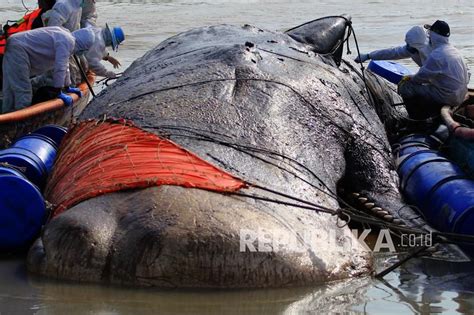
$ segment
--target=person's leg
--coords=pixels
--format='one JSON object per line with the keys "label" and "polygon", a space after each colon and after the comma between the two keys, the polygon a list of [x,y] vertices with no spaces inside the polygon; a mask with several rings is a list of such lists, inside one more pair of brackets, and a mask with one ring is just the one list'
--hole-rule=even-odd
{"label": "person's leg", "polygon": [[2,88],[3,96],[2,109],[2,113],[10,112],[14,110],[15,100],[14,90],[12,84],[12,80],[13,82],[15,76],[15,71],[12,59],[12,55],[15,54],[15,47],[10,47],[5,53],[3,60],[2,67],[2,74],[3,84]]}
{"label": "person's leg", "polygon": [[399,86],[399,93],[403,99],[410,118],[415,119],[425,119],[436,116],[439,116],[442,105],[439,100],[441,98],[436,88],[431,85],[421,85],[409,81]]}
{"label": "person's leg", "polygon": [[7,112],[24,108],[31,105],[32,95],[32,90],[29,77],[30,71],[30,64],[29,57],[25,50],[20,46],[16,45],[7,45],[6,52],[4,56],[3,67],[3,90],[4,96],[2,112]]}
{"label": "person's leg", "polygon": [[76,86],[80,84],[82,80],[81,73],[79,68],[73,57],[71,57],[69,61],[69,70],[70,75],[71,83],[73,86]]}

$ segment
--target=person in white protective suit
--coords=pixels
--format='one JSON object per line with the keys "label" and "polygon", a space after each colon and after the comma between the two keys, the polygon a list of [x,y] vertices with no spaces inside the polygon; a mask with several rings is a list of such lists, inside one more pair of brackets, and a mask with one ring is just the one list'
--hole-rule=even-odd
{"label": "person in white protective suit", "polygon": [[45,26],[61,26],[67,29],[72,32],[79,29],[81,25],[82,8],[84,0],[56,0],[54,6],[42,16]]}
{"label": "person in white protective suit", "polygon": [[442,106],[447,105],[456,106],[461,104],[465,99],[468,89],[468,84],[470,75],[467,67],[459,51],[449,43],[450,30],[449,26],[446,22],[438,20],[432,25],[424,25],[428,30],[429,41],[432,51],[428,58],[416,74],[404,77],[399,84],[398,90],[403,99],[410,117],[414,119],[423,119],[438,116]]}
{"label": "person in white protective suit", "polygon": [[[51,10],[45,13],[44,18],[46,26],[62,26],[72,31],[82,28],[89,27],[97,27],[97,14],[95,0],[56,0],[56,2]],[[72,58],[70,62],[71,77],[72,83],[76,85],[80,83],[85,78],[82,78],[79,67]],[[34,84],[37,86],[46,86],[51,84],[51,75],[46,75],[36,79]],[[121,64],[118,60],[109,55],[108,50],[104,55],[104,59],[112,64],[117,69]],[[82,57],[81,59],[82,67],[87,68]],[[89,67],[92,69],[95,67]]]}
{"label": "person in white protective suit", "polygon": [[[84,0],[82,11],[81,20],[81,28],[90,27],[97,27],[97,13],[95,4],[97,0]],[[102,60],[107,61],[112,64],[114,68],[118,68],[122,65],[117,59],[111,56],[106,49],[104,56]],[[100,74],[95,71],[97,75],[103,75],[103,67],[102,67],[95,64],[89,67],[95,69],[100,69]],[[111,74],[111,72],[108,73]]]}
{"label": "person in white protective suit", "polygon": [[80,90],[68,87],[71,85],[68,66],[69,59],[72,54],[81,54],[88,50],[94,43],[95,35],[91,29],[81,29],[72,33],[61,27],[44,27],[15,34],[8,38],[3,63],[3,100],[2,113],[18,110],[31,105],[32,99],[32,85],[30,81],[30,77],[52,70],[53,76],[53,84],[57,97],[61,98],[67,106],[72,104],[72,98],[61,91],[66,86],[68,92],[77,93],[80,97]]}
{"label": "person in white protective suit", "polygon": [[414,26],[406,33],[405,38],[406,45],[373,51],[369,53],[360,54],[354,61],[360,63],[370,59],[375,60],[394,60],[410,58],[421,67],[428,57],[431,51],[431,47],[429,46],[427,34],[422,26]]}
{"label": "person in white protective suit", "polygon": [[84,0],[83,7],[82,5],[82,10],[80,22],[80,26],[81,28],[92,27],[97,27],[97,17],[96,5],[95,7],[96,0]]}
{"label": "person in white protective suit", "polygon": [[102,76],[109,78],[116,78],[116,73],[108,70],[100,61],[106,58],[112,58],[108,54],[106,47],[108,46],[112,47],[116,51],[119,45],[125,38],[123,31],[120,27],[115,27],[111,30],[106,24],[106,28],[92,28],[94,31],[96,39],[93,46],[89,49],[85,55],[90,70],[94,71],[95,75]]}
{"label": "person in white protective suit", "polygon": [[[51,10],[47,11],[42,16],[44,26],[61,26],[67,29],[71,32],[80,29],[81,25],[82,8],[85,0],[56,0]],[[76,85],[80,83],[84,79],[82,79],[79,67],[71,57],[69,62],[70,66],[70,72],[72,83]],[[46,86],[51,86],[52,74],[48,73],[36,79],[33,83],[35,87]]]}

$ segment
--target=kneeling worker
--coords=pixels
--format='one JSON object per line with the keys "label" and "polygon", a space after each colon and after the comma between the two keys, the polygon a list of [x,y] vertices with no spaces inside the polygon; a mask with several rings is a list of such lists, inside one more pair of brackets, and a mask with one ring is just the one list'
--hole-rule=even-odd
{"label": "kneeling worker", "polygon": [[15,34],[8,38],[6,49],[3,62],[3,100],[2,113],[21,109],[31,105],[32,99],[32,86],[30,80],[32,76],[39,75],[49,70],[53,70],[53,86],[56,90],[58,96],[68,105],[72,105],[72,98],[61,91],[64,87],[68,88],[68,92],[78,92],[77,89],[70,89],[69,59],[72,54],[81,54],[88,50],[93,44],[95,39],[94,31],[87,29],[81,29],[71,33],[67,30],[61,27],[46,27]]}
{"label": "kneeling worker", "polygon": [[[103,76],[109,78],[115,78],[117,74],[113,71],[109,71],[101,62],[103,60],[109,60],[114,65],[114,69],[121,65],[117,60],[109,55],[106,47],[112,47],[113,51],[118,51],[118,47],[125,39],[125,35],[121,27],[115,27],[111,29],[106,23],[106,28],[91,27],[95,34],[95,41],[92,47],[86,52],[85,57],[88,63],[89,69],[99,76]],[[116,60],[116,63],[112,62]]]}
{"label": "kneeling worker", "polygon": [[431,117],[438,116],[442,106],[447,105],[456,106],[461,104],[465,98],[468,90],[469,74],[467,67],[459,51],[449,43],[450,30],[449,26],[446,22],[438,20],[432,25],[424,25],[428,30],[429,40],[432,51],[427,60],[415,75],[405,77],[399,84],[399,93],[402,97],[409,115],[412,119],[425,119]]}

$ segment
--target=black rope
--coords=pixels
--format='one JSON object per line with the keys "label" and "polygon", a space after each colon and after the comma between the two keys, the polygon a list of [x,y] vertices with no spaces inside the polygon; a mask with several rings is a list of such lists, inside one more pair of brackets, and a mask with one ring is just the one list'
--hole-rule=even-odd
{"label": "black rope", "polygon": [[95,99],[96,95],[88,79],[87,75],[84,70],[77,56],[74,53],[73,58],[80,71],[82,78],[86,83],[91,94]]}
{"label": "black rope", "polygon": [[[379,218],[374,217],[351,206],[330,189],[319,177],[306,167],[302,167],[315,177],[329,191],[326,191],[303,179],[307,183],[313,187],[339,202],[346,205],[349,209],[331,209],[300,198],[259,185],[248,182],[246,183],[251,186],[307,205],[309,206],[305,206],[275,199],[254,195],[239,193],[234,194],[244,197],[252,198],[275,203],[316,211],[320,211],[334,215],[343,216],[355,222],[381,228],[387,228],[398,233],[427,234],[426,230],[421,229],[421,226],[407,227],[385,221]],[[201,134],[201,137],[178,134],[168,134],[172,136],[181,136],[204,141],[209,141],[228,146],[234,149],[239,149],[239,146],[249,150],[258,151],[269,154],[274,154],[278,156],[300,164],[299,162],[280,153],[269,150],[246,146],[220,140],[207,136]],[[456,242],[457,240],[467,242],[474,242],[474,236],[436,232],[431,233],[437,237],[443,237],[452,239]],[[155,126],[142,126],[143,128],[154,129],[162,128],[175,129],[193,132],[192,128],[186,127],[164,126],[157,127]],[[300,179],[301,177],[289,170],[279,167],[283,170]],[[417,218],[404,218],[400,215],[403,220],[413,220]],[[241,152],[252,155],[252,154],[242,149]],[[400,212],[404,208],[402,207],[396,211]]]}
{"label": "black rope", "polygon": [[337,215],[341,213],[341,211],[324,207],[322,206],[309,206],[298,204],[293,203],[281,200],[269,198],[269,197],[260,196],[252,194],[248,194],[239,192],[231,192],[226,194],[230,195],[244,197],[278,204],[283,205],[289,206],[302,209],[312,210],[317,212],[321,212],[333,215]]}
{"label": "black rope", "polygon": [[[305,103],[312,109],[314,113],[322,116],[329,121],[331,125],[335,127],[341,131],[349,137],[353,137],[349,130],[347,130],[343,127],[335,123],[331,117],[329,117],[329,113],[326,113],[321,110],[323,107],[318,108],[304,97],[301,93],[291,86],[285,83],[273,80],[253,78],[224,78],[222,79],[214,79],[195,82],[173,86],[159,89],[142,93],[121,101],[116,102],[109,105],[110,106],[121,104],[152,94],[171,90],[185,87],[211,83],[214,82],[241,81],[252,81],[265,82],[272,83],[284,86],[291,90],[294,93]],[[362,126],[360,126],[362,130],[366,132],[374,137],[376,141],[383,145],[385,150],[388,151],[388,150],[379,138],[369,130]],[[369,146],[376,151],[388,162],[388,159],[384,157],[384,153],[380,151],[380,149],[369,143],[365,143]],[[356,124],[354,120],[352,124]],[[357,108],[359,106],[356,104]]]}
{"label": "black rope", "polygon": [[[430,232],[419,227],[407,227],[385,221],[354,208],[349,205],[350,209],[333,209],[325,207],[289,194],[248,182],[246,182],[249,186],[301,203],[306,204],[304,205],[268,197],[252,194],[248,194],[240,192],[230,192],[225,194],[254,199],[283,205],[325,213],[338,216],[338,218],[345,218],[346,223],[342,227],[346,225],[351,221],[357,222],[366,225],[389,229],[392,233],[397,232],[400,238],[402,233],[425,235],[431,233],[437,243],[451,243],[458,244],[462,242],[474,243],[474,236],[455,233],[449,233],[432,231]],[[321,183],[329,190],[329,193],[320,189],[319,190],[332,197],[338,201],[343,200],[328,188],[326,184],[316,176]],[[181,129],[192,133],[192,128],[184,128],[172,126],[165,127],[160,128]],[[142,126],[142,128],[156,129],[161,127]],[[225,142],[208,137],[212,140],[218,143],[225,143]],[[201,140],[210,140],[201,135]],[[273,152],[269,150],[260,150],[263,151]],[[285,156],[277,152],[279,156]],[[286,171],[293,174],[291,171],[287,170]],[[187,136],[185,135],[177,135],[180,136]],[[233,145],[238,145],[229,143]]]}
{"label": "black rope", "polygon": [[[327,195],[334,198],[339,198],[323,180],[310,169],[298,161],[288,156],[281,153],[264,148],[257,147],[249,145],[245,145],[234,142],[231,142],[222,140],[208,136],[202,135],[202,131],[195,132],[190,128],[171,126],[149,126],[145,125],[141,128],[150,129],[159,129],[163,128],[168,129],[175,129],[190,132],[199,135],[195,136],[169,133],[168,135],[176,137],[184,137],[202,141],[206,141],[226,146],[259,159],[264,162],[272,165],[281,169],[310,185],[314,188]],[[263,159],[252,154],[247,151],[252,151],[257,152],[271,156],[276,156],[292,162],[316,178],[329,192],[322,189],[307,180],[300,177],[296,174],[280,166]],[[287,163],[291,167],[300,172],[302,171]]]}
{"label": "black rope", "polygon": [[[208,136],[202,135],[202,131],[198,132],[194,132],[199,136],[193,136],[178,134],[168,134],[175,137],[183,137],[220,144],[234,149],[278,168],[292,175],[301,180],[315,189],[325,194],[348,207],[356,211],[358,211],[341,198],[316,174],[310,169],[298,161],[284,154],[263,148],[255,147],[248,145],[244,145],[233,142],[224,141],[214,138]],[[276,156],[292,162],[317,179],[326,190],[320,188],[308,180],[301,177],[289,170],[283,167],[268,161],[262,158],[252,154],[247,151],[252,151],[257,152],[271,156]],[[189,132],[193,132],[191,128],[186,128],[171,126],[142,126],[142,128],[149,129],[161,129],[159,128],[184,130]],[[276,192],[255,184],[249,184],[262,189],[266,189],[270,192]],[[299,172],[303,171],[298,169],[293,166],[293,165],[286,163],[288,165],[292,167]],[[310,203],[314,205],[316,204]]]}
{"label": "black rope", "polygon": [[25,15],[31,10],[25,5],[24,0],[21,1],[21,2],[23,6],[24,9],[26,10]]}
{"label": "black rope", "polygon": [[396,263],[390,267],[379,273],[374,276],[377,278],[382,278],[386,275],[405,263],[411,259],[417,256],[428,248],[427,246],[423,246],[418,249],[414,251],[409,255],[403,259]]}
{"label": "black rope", "polygon": [[96,80],[96,84],[101,84],[101,83],[106,86],[109,86],[109,83],[110,81],[119,79],[123,74],[123,72],[119,72],[121,73],[117,73],[115,77],[111,78],[109,78],[105,77],[97,81]]}

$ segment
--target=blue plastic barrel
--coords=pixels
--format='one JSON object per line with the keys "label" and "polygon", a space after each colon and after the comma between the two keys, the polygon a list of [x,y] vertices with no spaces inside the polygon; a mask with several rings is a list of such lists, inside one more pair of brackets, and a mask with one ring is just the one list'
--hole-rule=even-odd
{"label": "blue plastic barrel", "polygon": [[469,179],[460,179],[447,181],[438,187],[432,193],[426,208],[426,215],[430,217],[433,225],[441,231],[474,235],[474,181]]}
{"label": "blue plastic barrel", "polygon": [[42,226],[47,218],[47,213],[44,200],[40,192],[37,187],[28,181],[25,177],[20,174],[15,175],[3,173],[0,176],[0,250],[12,250],[24,248],[39,234]]}
{"label": "blue plastic barrel", "polygon": [[402,144],[394,149],[393,152],[395,156],[401,157],[415,152],[422,151],[426,151],[431,149],[430,146],[424,143],[419,143],[413,142],[415,143],[406,143]]}
{"label": "blue plastic barrel", "polygon": [[395,84],[399,83],[403,76],[410,75],[411,71],[407,68],[395,62],[391,61],[375,60],[371,60],[368,67],[371,71],[391,82]]}
{"label": "blue plastic barrel", "polygon": [[22,148],[9,148],[4,150],[0,151],[0,163],[6,163],[12,166],[23,173],[31,182],[40,188],[40,189],[44,187],[45,182],[48,175],[46,166],[44,163],[37,155],[30,151]]}
{"label": "blue plastic barrel", "polygon": [[64,137],[67,133],[68,129],[65,127],[57,125],[47,125],[38,129],[33,132],[35,134],[40,134],[45,136],[53,140],[57,148],[59,148],[61,142]]}
{"label": "blue plastic barrel", "polygon": [[425,144],[431,148],[436,149],[440,147],[442,143],[439,139],[432,135],[415,134],[411,134],[402,138],[399,140],[399,144],[416,143],[420,143]]}
{"label": "blue plastic barrel", "polygon": [[5,165],[1,166],[0,167],[0,175],[12,175],[20,177],[24,177],[24,175],[18,170],[11,166]]}
{"label": "blue plastic barrel", "polygon": [[[401,181],[400,187],[407,200],[419,208],[428,222],[440,231],[465,234],[474,235],[474,181],[467,178],[465,173],[455,164],[442,156],[436,150],[424,150],[411,153],[398,160],[398,164],[397,168]],[[460,246],[470,255],[474,257],[474,245],[461,242]]]}
{"label": "blue plastic barrel", "polygon": [[424,151],[418,151],[413,153],[409,155],[399,164],[397,168],[400,178],[400,187],[403,192],[406,188],[406,182],[412,175],[420,166],[427,163],[440,162],[450,162],[446,158],[442,156],[437,152],[433,150],[428,150]]}
{"label": "blue plastic barrel", "polygon": [[[413,167],[409,173],[404,174],[403,179],[403,189],[406,193],[405,196],[413,203],[420,208],[423,208],[428,200],[432,198],[433,192],[438,186],[449,180],[460,178],[464,178],[465,176],[462,170],[456,165],[448,160],[441,160],[436,158],[432,158],[424,161]],[[413,159],[407,163],[408,164],[413,161]]]}
{"label": "blue plastic barrel", "polygon": [[43,135],[37,134],[32,133],[22,137],[15,141],[11,148],[19,148],[23,149],[28,150],[37,156],[44,164],[46,168],[46,173],[49,174],[53,167],[57,152],[57,148],[55,142],[51,139]]}

